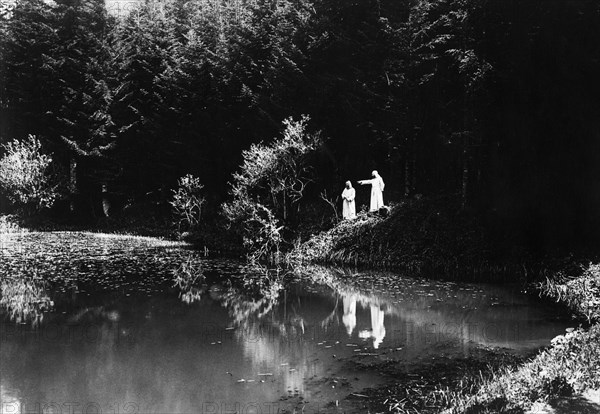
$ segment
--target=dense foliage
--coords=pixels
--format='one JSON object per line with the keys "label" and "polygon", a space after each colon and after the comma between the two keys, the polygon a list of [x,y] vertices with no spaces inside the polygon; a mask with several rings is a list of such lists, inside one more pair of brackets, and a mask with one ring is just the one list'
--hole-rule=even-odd
{"label": "dense foliage", "polygon": [[581,266],[580,270],[581,274],[571,275],[567,276],[563,271],[552,277],[547,277],[545,281],[539,284],[539,288],[545,295],[556,299],[556,301],[565,303],[579,316],[585,318],[591,322],[596,322],[600,321],[600,264],[596,263],[590,263],[585,266]]}
{"label": "dense foliage", "polygon": [[41,152],[41,142],[35,137],[30,135],[26,140],[14,140],[3,145],[5,152],[4,156],[0,159],[0,191],[19,208],[28,213],[51,207],[54,202],[59,195],[59,189],[60,185],[59,178],[52,167],[52,157]]}
{"label": "dense foliage", "polygon": [[308,165],[308,157],[322,146],[323,141],[319,133],[312,134],[307,131],[308,116],[303,116],[298,122],[290,118],[285,120],[283,136],[274,140],[271,144],[254,144],[242,153],[243,161],[240,171],[234,174],[230,190],[232,201],[223,205],[223,211],[229,223],[241,231],[244,243],[252,252],[254,260],[279,252],[285,227],[294,222],[294,217],[298,210],[298,203],[302,200],[306,186],[311,180],[311,176]]}
{"label": "dense foliage", "polygon": [[127,12],[106,11],[105,0],[18,0],[0,11],[0,140],[23,138],[32,133],[38,136],[71,175],[71,196],[82,215],[100,211],[102,187],[116,206],[145,201],[166,205],[179,177],[189,174],[203,178],[208,205],[216,206],[227,197],[227,182],[242,160],[242,151],[277,133],[283,119],[310,113],[312,126],[329,138],[324,154],[315,164],[317,181],[309,192],[317,203],[322,190],[337,194],[347,179],[356,180],[376,168],[386,180],[386,200],[397,200],[406,195],[452,193],[460,197],[463,207],[489,212],[489,226],[523,244],[543,248],[565,241],[597,240],[600,228],[600,192],[596,183],[600,172],[597,130],[600,89],[597,74],[600,67],[600,8],[595,0],[500,1],[436,0],[144,0]]}

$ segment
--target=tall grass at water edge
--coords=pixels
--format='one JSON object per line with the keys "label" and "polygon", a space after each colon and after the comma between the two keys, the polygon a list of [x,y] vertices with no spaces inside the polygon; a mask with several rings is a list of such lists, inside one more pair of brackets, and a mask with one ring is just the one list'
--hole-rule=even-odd
{"label": "tall grass at water edge", "polygon": [[487,413],[506,412],[519,413],[532,408],[537,403],[545,404],[555,399],[579,395],[587,391],[600,390],[600,264],[590,264],[581,268],[580,274],[569,276],[563,272],[548,277],[536,286],[540,294],[565,304],[580,318],[584,318],[593,325],[588,329],[578,328],[569,328],[565,334],[555,337],[548,348],[543,350],[536,356],[520,366],[503,368],[494,372],[488,378],[482,379],[476,389],[439,390],[445,397],[447,409],[445,413]]}

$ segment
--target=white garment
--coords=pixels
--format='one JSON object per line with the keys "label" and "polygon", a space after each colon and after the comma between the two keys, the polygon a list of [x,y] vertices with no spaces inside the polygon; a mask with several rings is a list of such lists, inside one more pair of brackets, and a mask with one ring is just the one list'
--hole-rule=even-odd
{"label": "white garment", "polygon": [[370,305],[371,317],[371,330],[364,330],[359,332],[359,338],[365,339],[372,338],[373,342],[373,348],[377,350],[385,337],[386,331],[384,323],[384,319],[385,313],[379,306],[380,305],[372,304]]}
{"label": "white garment", "polygon": [[342,194],[343,204],[343,210],[342,214],[344,219],[354,219],[356,214],[355,209],[355,188],[345,188]]}
{"label": "white garment", "polygon": [[356,326],[356,294],[344,294],[343,297],[343,307],[344,313],[342,319],[344,325],[345,325],[348,335],[351,336],[353,331]]}
{"label": "white garment", "polygon": [[385,337],[386,333],[384,322],[384,311],[380,309],[379,305],[370,305],[371,315],[371,321],[372,331],[373,345],[374,349],[378,349],[379,346]]}
{"label": "white garment", "polygon": [[385,185],[383,179],[378,174],[375,178],[368,180],[362,181],[366,184],[371,184],[372,188],[371,189],[370,212],[377,211],[384,206],[383,199],[383,193]]}

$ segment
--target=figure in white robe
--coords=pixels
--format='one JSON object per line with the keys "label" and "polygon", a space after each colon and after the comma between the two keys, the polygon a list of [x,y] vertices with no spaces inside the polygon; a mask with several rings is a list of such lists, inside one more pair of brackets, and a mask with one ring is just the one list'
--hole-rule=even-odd
{"label": "figure in white robe", "polygon": [[385,313],[378,304],[370,304],[371,324],[371,330],[364,330],[359,332],[359,337],[363,339],[367,339],[371,338],[373,341],[373,348],[377,350],[385,337],[386,333],[384,322]]}
{"label": "figure in white robe", "polygon": [[355,190],[352,186],[350,181],[346,181],[346,187],[342,193],[343,205],[343,210],[342,214],[344,219],[351,219],[355,218],[356,214],[355,209]]}
{"label": "figure in white robe", "polygon": [[355,294],[343,294],[343,311],[344,311],[342,319],[343,323],[347,330],[348,336],[351,336],[353,331],[356,326],[356,302],[357,298]]}
{"label": "figure in white robe", "polygon": [[374,349],[378,349],[380,345],[385,337],[386,333],[384,322],[384,312],[379,306],[375,305],[371,305],[371,319],[372,331],[373,345]]}
{"label": "figure in white robe", "polygon": [[383,180],[375,169],[372,173],[372,179],[368,180],[361,180],[357,182],[362,185],[371,184],[372,188],[371,189],[370,212],[377,211],[384,206],[383,199],[383,193],[385,185]]}

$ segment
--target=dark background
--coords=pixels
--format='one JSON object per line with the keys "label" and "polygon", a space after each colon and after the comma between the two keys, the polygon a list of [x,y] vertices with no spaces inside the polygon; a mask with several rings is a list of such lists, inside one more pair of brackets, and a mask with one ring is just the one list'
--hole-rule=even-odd
{"label": "dark background", "polygon": [[[99,214],[101,184],[105,183],[116,207],[148,202],[163,210],[178,177],[191,172],[203,181],[212,214],[227,197],[228,182],[241,161],[241,152],[255,142],[268,142],[281,133],[283,118],[310,114],[312,130],[328,138],[325,147],[311,160],[315,179],[305,201],[324,210],[328,208],[318,196],[324,188],[331,194],[341,193],[344,181],[369,178],[371,169],[377,169],[386,181],[386,203],[421,194],[426,197],[449,193],[461,199],[465,213],[481,215],[491,233],[534,250],[597,244],[600,239],[600,78],[600,4],[595,0],[378,0],[257,0],[144,2],[125,16],[110,14],[101,0],[57,0],[54,6],[37,0],[20,0],[0,21],[0,138],[2,142],[37,135],[66,172],[71,159],[77,163],[77,214],[88,217]],[[67,201],[54,209],[67,215]],[[368,190],[360,188],[359,197],[367,198]]]}

